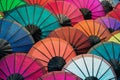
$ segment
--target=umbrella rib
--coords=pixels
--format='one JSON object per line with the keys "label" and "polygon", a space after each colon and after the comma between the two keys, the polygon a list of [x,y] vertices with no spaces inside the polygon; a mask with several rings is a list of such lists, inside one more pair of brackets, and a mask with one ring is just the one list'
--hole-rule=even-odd
{"label": "umbrella rib", "polygon": [[98,28],[97,34],[95,35],[99,35],[101,24],[100,24]]}
{"label": "umbrella rib", "polygon": [[11,73],[7,63],[6,58],[3,58],[6,60],[4,60],[9,73],[10,75]]}
{"label": "umbrella rib", "polygon": [[54,71],[53,73],[53,76],[54,80],[56,80]]}
{"label": "umbrella rib", "polygon": [[68,46],[70,44],[68,43],[67,42],[65,49],[62,57],[64,57]]}
{"label": "umbrella rib", "polygon": [[28,0],[28,3],[32,4],[31,0]]}
{"label": "umbrella rib", "polygon": [[64,80],[66,80],[67,75],[66,71],[64,75]]}
{"label": "umbrella rib", "polygon": [[2,4],[2,0],[0,0],[1,8],[2,6],[2,11],[5,11]]}
{"label": "umbrella rib", "polygon": [[[16,4],[16,6],[20,4],[22,2],[20,2]],[[13,1],[14,1],[15,0],[13,0]]]}
{"label": "umbrella rib", "polygon": [[54,45],[52,39],[50,37],[50,41],[52,45],[52,46],[55,56],[58,54],[56,53]]}
{"label": "umbrella rib", "polygon": [[[92,32],[89,25],[87,21],[85,20],[86,23],[89,30],[92,36]],[[95,22],[93,21],[92,21],[93,23]]]}
{"label": "umbrella rib", "polygon": [[[105,30],[99,35],[100,38],[103,34],[104,36],[105,31],[106,33],[107,28],[103,29]],[[101,40],[103,40],[107,37],[105,37]]]}
{"label": "umbrella rib", "polygon": [[98,7],[101,6],[101,3],[99,4],[95,7],[92,9],[90,10],[93,11]]}
{"label": "umbrella rib", "polygon": [[[113,28],[111,26],[109,16],[108,18],[108,23],[110,28]],[[112,22],[112,24],[113,24],[113,23]]]}
{"label": "umbrella rib", "polygon": [[[60,12],[58,7],[59,7],[56,0],[55,0],[55,4],[58,12],[60,14]],[[61,21],[61,19],[60,15],[59,15],[58,15],[60,19]]]}
{"label": "umbrella rib", "polygon": [[[117,20],[114,20],[115,24],[114,22],[113,30],[114,28],[114,31],[117,25]],[[118,29],[120,28],[119,26]]]}
{"label": "umbrella rib", "polygon": [[33,19],[32,24],[34,24],[35,16],[36,10],[36,6],[34,6],[33,16],[32,17]]}
{"label": "umbrella rib", "polygon": [[[72,38],[70,43],[73,45],[74,41],[76,46],[76,44],[78,41],[79,40],[73,41],[75,40],[75,36],[76,36],[78,30],[76,29],[74,29],[74,33],[71,33],[75,35],[71,36],[74,38]],[[80,38],[79,36],[78,38]]]}
{"label": "umbrella rib", "polygon": [[74,51],[74,48],[70,53],[65,59],[66,61],[68,57],[69,59],[70,54],[71,56]]}
{"label": "umbrella rib", "polygon": [[35,47],[33,45],[34,50],[35,49],[48,59],[50,60],[50,58],[41,51]]}
{"label": "umbrella rib", "polygon": [[[91,4],[88,8],[88,9],[92,9],[91,8],[94,4],[95,0],[93,0],[93,2]],[[91,0],[89,0],[89,1],[90,1]]]}
{"label": "umbrella rib", "polygon": [[68,15],[68,17],[69,17],[75,13],[78,9],[76,8],[73,12]]}
{"label": "umbrella rib", "polygon": [[94,63],[94,55],[92,55],[92,76],[94,76],[94,66],[95,68]]}
{"label": "umbrella rib", "polygon": [[61,28],[62,32],[62,36],[63,36],[65,41],[67,41],[66,37],[65,37],[63,28]]}
{"label": "umbrella rib", "polygon": [[80,1],[78,0],[79,5],[76,4],[75,0],[72,0],[72,1],[79,9],[79,6],[82,7]]}
{"label": "umbrella rib", "polygon": [[1,71],[4,75],[5,76],[7,77],[7,74],[3,71],[1,70],[3,69],[0,69],[0,73]]}
{"label": "umbrella rib", "polygon": [[43,6],[49,1],[47,0],[42,4],[40,5]]}
{"label": "umbrella rib", "polygon": [[71,41],[70,36],[71,38],[70,33],[71,33],[70,28],[68,28],[68,32],[69,40],[68,38],[69,42],[68,40],[69,43]]}
{"label": "umbrella rib", "polygon": [[96,21],[93,21],[94,31],[93,35],[94,33],[94,36],[96,32],[95,31],[96,31],[95,22]]}
{"label": "umbrella rib", "polygon": [[67,15],[69,10],[71,6],[70,3],[67,8],[69,8],[65,11],[65,15]]}
{"label": "umbrella rib", "polygon": [[[28,12],[28,8],[29,7],[25,6],[25,13],[28,15],[26,15],[28,23],[27,25],[31,25],[30,22],[29,13]],[[25,22],[25,21],[24,20],[24,22]]]}
{"label": "umbrella rib", "polygon": [[116,40],[120,42],[120,41],[115,35],[111,34]]}
{"label": "umbrella rib", "polygon": [[120,19],[120,16],[118,16],[117,12],[116,12],[113,10],[116,16]]}
{"label": "umbrella rib", "polygon": [[59,35],[58,35],[56,30],[55,29],[54,33],[58,39],[59,37],[60,39]]}
{"label": "umbrella rib", "polygon": [[60,41],[60,37],[59,39],[59,52],[58,50],[59,54],[60,57],[60,53],[61,48],[60,44],[61,46]]}
{"label": "umbrella rib", "polygon": [[73,59],[71,59],[72,61],[76,66],[83,75],[85,77],[87,77],[81,69]]}

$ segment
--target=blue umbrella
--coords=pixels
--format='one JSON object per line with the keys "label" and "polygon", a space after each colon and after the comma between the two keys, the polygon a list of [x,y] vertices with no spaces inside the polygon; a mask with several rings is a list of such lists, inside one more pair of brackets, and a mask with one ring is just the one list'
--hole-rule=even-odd
{"label": "blue umbrella", "polygon": [[112,42],[105,42],[101,43],[98,43],[100,44],[96,45],[89,50],[88,53],[94,54],[102,57],[110,63],[113,67],[117,75],[118,80],[120,80],[120,44],[119,44]]}
{"label": "blue umbrella", "polygon": [[32,37],[28,31],[19,24],[18,23],[3,19],[0,19],[0,58],[1,58],[8,54],[14,52],[12,53],[17,52],[28,52],[30,48],[31,48],[34,43],[34,41]]}
{"label": "blue umbrella", "polygon": [[19,23],[24,27],[26,27],[26,28],[31,34],[36,42],[48,36],[49,33],[57,28],[61,27],[60,26],[60,25],[56,17],[50,12],[44,8],[36,5],[25,5],[23,6],[22,6],[13,10],[12,11],[7,13],[5,16],[5,18],[10,20],[14,20]]}

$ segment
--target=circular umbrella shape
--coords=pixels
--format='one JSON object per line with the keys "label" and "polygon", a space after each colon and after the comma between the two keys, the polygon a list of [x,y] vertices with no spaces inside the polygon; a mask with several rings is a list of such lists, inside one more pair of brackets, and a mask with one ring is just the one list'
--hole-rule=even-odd
{"label": "circular umbrella shape", "polygon": [[1,59],[0,64],[0,79],[3,80],[39,80],[37,79],[46,73],[44,66],[40,63],[37,61],[39,60],[33,59],[25,54],[26,53],[16,53],[14,54],[8,55],[5,57]]}
{"label": "circular umbrella shape", "polygon": [[0,0],[0,11],[2,12],[6,12],[11,10],[19,6],[27,4],[23,1],[21,0]]}
{"label": "circular umbrella shape", "polygon": [[52,0],[23,0],[26,2],[31,5],[35,5],[36,4],[42,6],[43,6],[51,1],[54,1]]}
{"label": "circular umbrella shape", "polygon": [[118,80],[120,79],[120,58],[119,59],[120,53],[120,44],[119,44],[112,42],[105,42],[101,43],[98,43],[100,44],[96,45],[90,49],[88,53],[97,55],[104,58],[106,60],[113,66],[115,73],[116,71],[117,78],[119,78]]}
{"label": "circular umbrella shape", "polygon": [[108,28],[111,33],[117,30],[120,30],[120,22],[114,18],[110,17],[105,16],[107,17],[102,17],[97,19],[96,21],[104,25]]}
{"label": "circular umbrella shape", "polygon": [[67,72],[70,72],[78,76],[84,80],[116,80],[115,77],[116,77],[114,72],[110,64],[102,58],[94,55],[88,54],[83,54],[85,55],[81,55],[77,56],[70,61],[64,66],[63,70]]}
{"label": "circular umbrella shape", "polygon": [[118,3],[115,7],[115,9],[120,9],[120,3]]}
{"label": "circular umbrella shape", "polygon": [[71,45],[74,49],[77,55],[87,53],[87,52],[91,46],[87,36],[82,32],[79,30],[75,28],[71,27],[62,27],[60,28],[59,28],[55,30],[49,34],[49,37],[54,37],[63,39],[71,44]]}
{"label": "circular umbrella shape", "polygon": [[4,15],[1,11],[0,14],[0,19],[3,18]]}
{"label": "circular umbrella shape", "polygon": [[107,16],[113,17],[114,18],[120,21],[120,9],[113,9],[112,11],[107,14]]}
{"label": "circular umbrella shape", "polygon": [[55,16],[59,19],[58,20],[62,26],[69,26],[73,25],[82,20],[83,20],[83,18],[82,14],[76,6],[72,5],[72,4],[65,1],[53,1],[55,2],[51,2],[45,5],[45,9],[46,8],[51,11],[54,15],[57,15]]}
{"label": "circular umbrella shape", "polygon": [[42,80],[82,80],[80,78],[75,75],[71,73],[69,73],[62,71],[54,71],[49,73],[48,73],[44,75],[39,79]]}
{"label": "circular umbrella shape", "polygon": [[106,38],[106,41],[110,41],[115,42],[120,44],[120,30],[119,30],[117,31],[116,31],[111,34],[110,34],[108,38]]}
{"label": "circular umbrella shape", "polygon": [[13,21],[13,22],[8,20],[2,19],[0,19],[0,58],[10,53],[15,52],[28,52],[30,48],[31,48],[34,43],[34,41],[32,37],[28,31],[19,24]]}
{"label": "circular umbrella shape", "polygon": [[101,24],[93,20],[86,20],[82,21],[78,23],[75,25],[73,26],[78,29],[88,36],[89,37],[89,41],[90,41],[92,46],[102,41],[106,38],[108,38],[106,37],[110,34],[107,28]]}
{"label": "circular umbrella shape", "polygon": [[46,67],[47,67],[48,72],[55,71],[60,71],[66,63],[67,62],[72,58],[76,56],[76,54],[73,49],[71,45],[67,42],[61,39],[57,38],[49,38],[42,40],[38,42],[34,45],[33,46],[29,52],[28,55],[29,55],[35,58],[40,59],[40,62]]}
{"label": "circular umbrella shape", "polygon": [[36,42],[46,37],[50,32],[59,27],[60,27],[59,23],[57,19],[54,15],[44,8],[36,5],[24,5],[26,6],[22,6],[13,10],[5,15],[5,18],[10,20],[14,20],[19,23],[29,31],[33,37],[35,41]]}
{"label": "circular umbrella shape", "polygon": [[95,19],[102,16],[105,16],[104,8],[103,7],[99,0],[65,0],[68,1],[77,6],[82,13],[84,17],[84,19]]}

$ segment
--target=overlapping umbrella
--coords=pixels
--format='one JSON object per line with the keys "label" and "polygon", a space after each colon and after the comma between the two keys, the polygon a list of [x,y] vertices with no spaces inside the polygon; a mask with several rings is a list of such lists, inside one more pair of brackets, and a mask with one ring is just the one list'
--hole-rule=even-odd
{"label": "overlapping umbrella", "polygon": [[109,35],[106,39],[106,41],[110,41],[115,42],[120,44],[120,30],[119,30],[117,31],[116,31]]}
{"label": "overlapping umbrella", "polygon": [[83,20],[83,18],[82,14],[77,7],[72,4],[68,3],[70,2],[62,1],[56,1],[56,0],[53,2],[51,2],[45,5],[45,7],[49,10],[55,15],[56,15],[56,16],[58,19],[62,27],[63,26],[69,26],[73,25],[82,20]]}
{"label": "overlapping umbrella", "polygon": [[76,54],[73,49],[71,45],[67,42],[61,39],[57,38],[46,38],[48,39],[44,39],[38,42],[34,45],[33,46],[29,52],[28,55],[29,55],[35,58],[40,59],[40,62],[46,67],[49,72],[54,71],[60,71],[66,63],[67,62],[72,58],[76,56]]}
{"label": "overlapping umbrella", "polygon": [[14,20],[19,23],[29,31],[33,37],[36,42],[46,37],[51,31],[55,30],[55,29],[60,27],[59,23],[57,19],[54,15],[44,8],[37,5],[24,5],[26,6],[22,6],[13,10],[5,15],[5,18],[10,20]]}
{"label": "overlapping umbrella", "polygon": [[12,54],[5,57],[0,61],[0,79],[3,80],[39,80],[37,79],[46,73],[44,66],[40,63],[37,61],[39,60],[33,59],[25,54],[26,53],[14,53],[16,54]]}
{"label": "overlapping umbrella", "polygon": [[107,17],[102,17],[97,19],[96,21],[97,21],[104,25],[108,28],[111,33],[117,30],[120,30],[120,21],[117,20],[117,19],[110,17],[105,16]]}
{"label": "overlapping umbrella", "polygon": [[113,69],[109,63],[107,61],[100,57],[94,55],[88,54],[83,54],[85,55],[81,55],[77,56],[70,61],[64,66],[63,70],[67,72],[70,72],[78,76],[84,80],[116,80],[116,76]]}
{"label": "overlapping umbrella", "polygon": [[104,8],[103,7],[99,0],[66,0],[64,1],[68,1],[77,6],[84,16],[84,19],[95,19],[102,16],[105,16]]}
{"label": "overlapping umbrella", "polygon": [[110,63],[113,67],[117,75],[118,80],[120,79],[120,44],[119,44],[112,42],[104,42],[102,43],[98,43],[100,44],[93,46],[95,47],[92,47],[88,53],[94,54],[102,57]]}
{"label": "overlapping umbrella", "polygon": [[31,47],[33,46],[34,42],[33,38],[32,37],[28,31],[19,24],[13,21],[6,20],[4,19],[0,19],[0,58],[1,58],[10,53],[15,52],[28,52]]}
{"label": "overlapping umbrella", "polygon": [[78,23],[75,25],[73,26],[78,29],[88,36],[89,37],[89,41],[90,41],[92,46],[100,42],[105,40],[110,33],[106,27],[99,23],[93,20],[86,20],[82,21]]}
{"label": "overlapping umbrella", "polygon": [[61,27],[63,28],[59,28],[54,31],[50,33],[48,37],[55,37],[63,39],[70,43],[71,45],[74,49],[77,55],[86,53],[89,49],[91,46],[87,36],[82,32],[79,30],[75,28],[71,27]]}
{"label": "overlapping umbrella", "polygon": [[80,78],[75,75],[74,74],[62,71],[54,71],[52,72],[51,72],[42,76],[39,80],[82,80]]}

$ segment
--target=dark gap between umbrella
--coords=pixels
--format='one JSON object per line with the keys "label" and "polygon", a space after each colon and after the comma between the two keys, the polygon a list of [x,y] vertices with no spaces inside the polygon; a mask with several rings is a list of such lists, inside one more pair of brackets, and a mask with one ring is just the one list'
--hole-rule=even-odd
{"label": "dark gap between umbrella", "polygon": [[41,37],[42,33],[41,31],[37,26],[33,25],[27,25],[25,28],[29,31],[33,38],[35,42],[37,42],[41,39],[40,35]]}
{"label": "dark gap between umbrella", "polygon": [[80,11],[81,11],[83,15],[85,20],[90,19],[92,19],[92,13],[89,9],[85,8],[81,8]]}
{"label": "dark gap between umbrella", "polygon": [[88,40],[90,41],[92,47],[93,46],[97,44],[97,43],[101,42],[100,38],[98,36],[92,35],[91,35]]}
{"label": "dark gap between umbrella", "polygon": [[90,77],[88,77],[84,80],[100,80],[96,77],[92,76]]}
{"label": "dark gap between umbrella", "polygon": [[115,31],[114,29],[110,28],[108,28],[109,32],[111,33]]}
{"label": "dark gap between umbrella", "polygon": [[66,63],[65,60],[61,57],[55,56],[57,57],[54,57],[49,61],[48,66],[48,72],[55,71],[61,71],[63,67]]}
{"label": "dark gap between umbrella", "polygon": [[71,21],[67,16],[60,14],[58,14],[57,17],[61,26],[72,26]]}
{"label": "dark gap between umbrella", "polygon": [[6,80],[24,80],[24,77],[22,75],[15,73],[17,74],[12,74],[6,78],[8,79]]}

